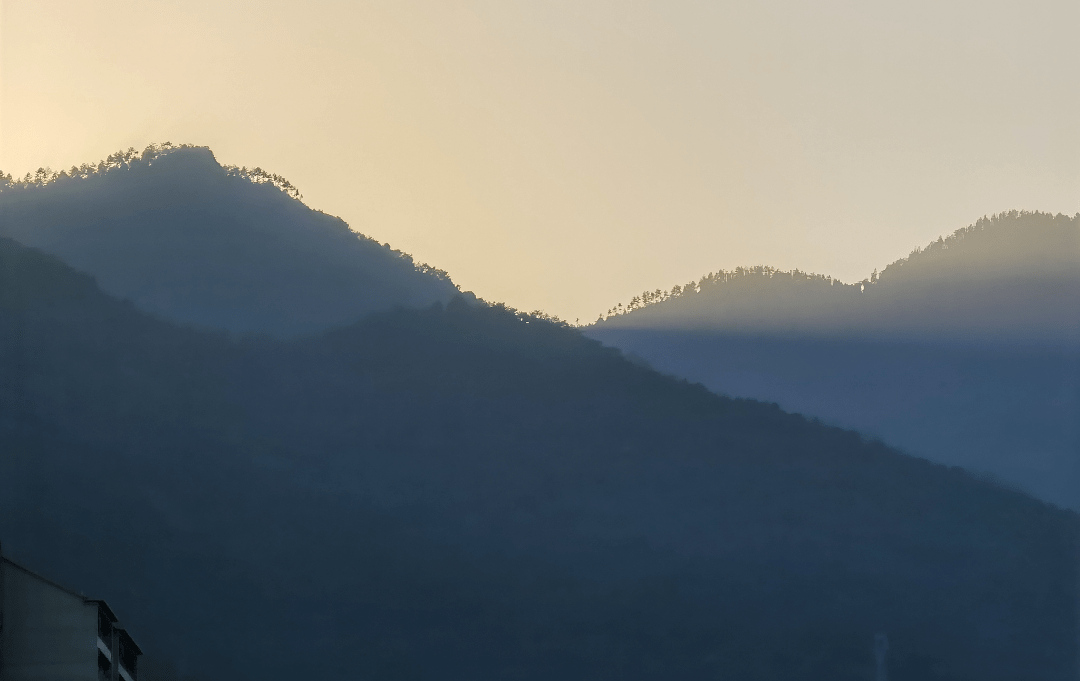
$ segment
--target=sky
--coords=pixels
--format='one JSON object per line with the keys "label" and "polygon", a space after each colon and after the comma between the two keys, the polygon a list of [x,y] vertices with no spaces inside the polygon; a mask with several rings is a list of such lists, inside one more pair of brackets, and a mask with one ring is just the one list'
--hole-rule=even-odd
{"label": "sky", "polygon": [[760,264],[818,272],[854,282],[936,238],[1004,209],[1080,212],[1080,3],[1073,0],[725,1],[492,0],[416,1],[0,0],[0,169],[15,174],[100,160],[114,151],[165,141],[210,146],[221,163],[261,167],[290,179],[309,206],[344,218],[354,229],[447,271],[461,287],[492,301],[584,322],[645,289],[668,289],[715,270]]}

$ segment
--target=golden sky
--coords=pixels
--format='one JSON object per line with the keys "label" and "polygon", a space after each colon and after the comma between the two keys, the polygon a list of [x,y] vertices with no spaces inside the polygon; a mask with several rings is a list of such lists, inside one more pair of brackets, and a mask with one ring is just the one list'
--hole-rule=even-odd
{"label": "golden sky", "polygon": [[1003,209],[1080,212],[1080,1],[747,1],[434,0],[430,1],[0,0],[0,169],[14,173],[99,160],[115,150],[168,140],[210,146],[220,162],[262,167],[292,180],[310,206],[342,217],[356,229],[450,272],[457,284],[487,299],[585,321],[646,288],[669,288],[716,269],[758,264],[815,271],[855,281],[936,237]]}

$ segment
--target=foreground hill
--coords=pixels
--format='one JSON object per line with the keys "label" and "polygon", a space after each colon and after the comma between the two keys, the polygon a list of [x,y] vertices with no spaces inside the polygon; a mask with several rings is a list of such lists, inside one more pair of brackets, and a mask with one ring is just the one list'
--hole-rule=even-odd
{"label": "foreground hill", "polygon": [[233,340],[157,321],[99,291],[91,279],[38,252],[2,239],[0,262],[0,529],[7,554],[78,588],[107,596],[147,650],[145,679],[204,678],[657,679],[865,679],[872,675],[872,641],[878,631],[890,635],[891,679],[1072,679],[1077,654],[1077,517],[1026,497],[763,404],[726,398],[640,367],[567,327],[505,309],[463,302],[376,314],[342,330],[301,341]]}
{"label": "foreground hill", "polygon": [[284,179],[261,170],[220,166],[208,148],[152,146],[142,153],[117,153],[97,166],[85,166],[58,174],[46,171],[18,180],[0,177],[0,234],[46,251],[95,277],[105,292],[133,301],[139,308],[167,319],[206,328],[294,337],[352,323],[365,314],[397,306],[425,306],[459,294],[444,272],[415,264],[410,257],[354,232],[342,221],[301,204],[298,192]]}
{"label": "foreground hill", "polygon": [[666,296],[656,293],[635,300],[631,312],[609,317],[586,330],[589,336],[638,355],[660,370],[700,382],[716,392],[776,402],[782,407],[867,433],[921,457],[991,475],[1059,505],[1080,509],[1080,283],[1080,217],[1014,212],[983,220],[900,260],[865,282],[847,285],[826,277],[758,268],[715,274]]}

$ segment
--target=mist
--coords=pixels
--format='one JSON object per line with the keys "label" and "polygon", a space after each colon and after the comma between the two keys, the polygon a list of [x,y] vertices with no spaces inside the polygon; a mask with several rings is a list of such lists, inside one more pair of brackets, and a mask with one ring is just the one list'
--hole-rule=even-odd
{"label": "mist", "polygon": [[917,249],[862,282],[845,283],[827,276],[757,267],[711,274],[670,291],[646,292],[615,308],[587,329],[588,335],[624,349],[657,369],[701,383],[717,392],[775,402],[784,408],[861,431],[918,456],[973,471],[1065,507],[1080,509],[1080,355],[1080,218],[1073,216],[1013,212],[982,219]]}

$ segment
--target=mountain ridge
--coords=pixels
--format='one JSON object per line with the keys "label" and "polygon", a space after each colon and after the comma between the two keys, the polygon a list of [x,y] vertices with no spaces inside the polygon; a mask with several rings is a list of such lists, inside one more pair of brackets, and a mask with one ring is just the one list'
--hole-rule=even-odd
{"label": "mountain ridge", "polygon": [[591,325],[590,329],[671,328],[711,330],[740,334],[799,334],[812,337],[857,336],[871,338],[1072,344],[1080,338],[1080,216],[1011,211],[986,218],[920,248],[860,282],[845,283],[824,275],[761,266],[716,272],[666,292],[658,290],[637,295],[626,305],[617,305]]}
{"label": "mountain ridge", "polygon": [[86,165],[57,173],[44,169],[20,179],[0,177],[0,233],[52,253],[78,269],[94,275],[103,289],[163,318],[204,328],[295,337],[350,323],[375,310],[443,302],[460,293],[447,274],[351,230],[344,221],[303,205],[298,191],[285,178],[257,169],[222,167],[207,147],[152,145],[142,152],[118,152],[96,166]]}
{"label": "mountain ridge", "polygon": [[1080,319],[1080,217],[1014,211],[987,218],[936,241],[857,284],[845,284],[821,275],[753,268],[711,275],[681,295],[638,297],[630,313],[615,315],[588,327],[584,333],[638,357],[659,370],[704,384],[715,392],[777,402],[787,409],[871,435],[914,455],[991,476],[1061,506],[1080,510]]}
{"label": "mountain ridge", "polygon": [[[772,405],[726,398],[633,364],[570,327],[505,308],[457,300],[424,308],[381,311],[323,336],[292,341],[204,333],[157,319],[98,291],[91,280],[34,249],[0,239],[0,521],[6,550],[57,578],[107,595],[159,661],[173,657],[179,672],[159,667],[145,681],[183,677],[286,678],[314,670],[323,678],[348,678],[360,672],[393,678],[651,679],[716,677],[861,679],[873,672],[869,646],[876,631],[889,631],[896,680],[1067,678],[1073,667],[1077,516],[954,470],[898,453],[852,432],[826,427]],[[55,295],[38,297],[37,282],[55,280]]]}

